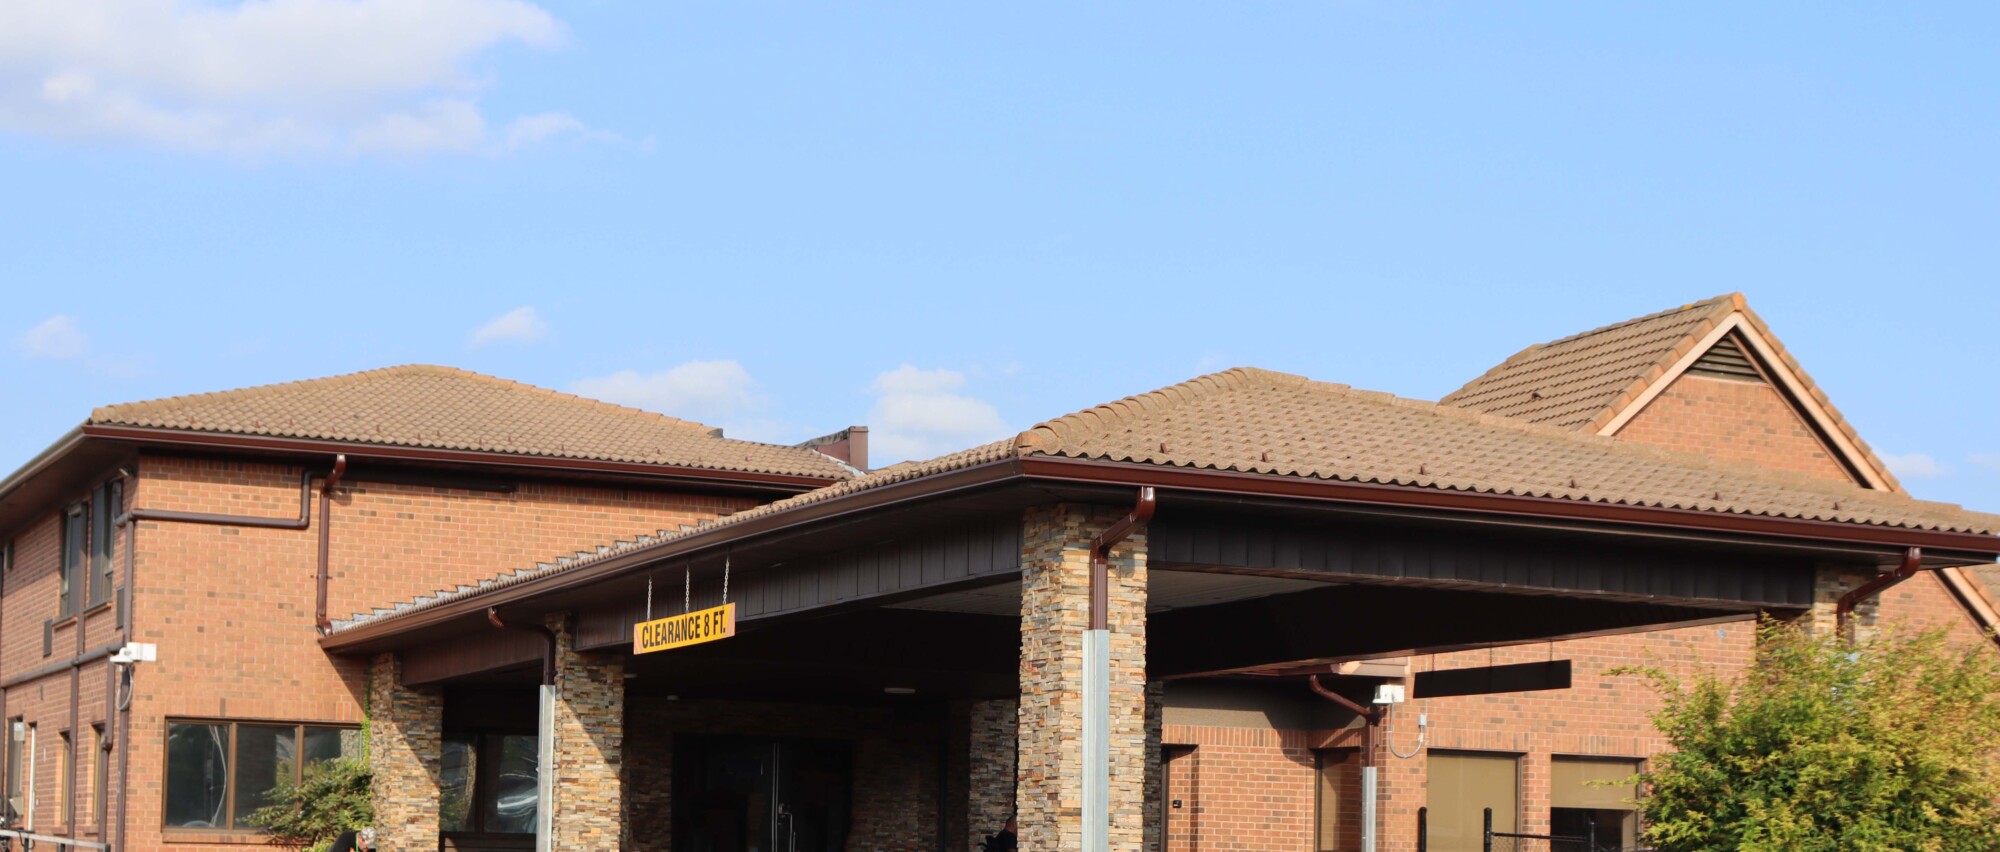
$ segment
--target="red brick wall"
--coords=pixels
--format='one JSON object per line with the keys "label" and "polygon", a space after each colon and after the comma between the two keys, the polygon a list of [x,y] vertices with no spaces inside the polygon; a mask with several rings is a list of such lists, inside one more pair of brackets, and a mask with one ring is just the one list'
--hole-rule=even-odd
{"label": "red brick wall", "polygon": [[[28,824],[36,832],[70,833],[61,802],[61,731],[71,730],[75,749],[75,794],[80,836],[99,837],[95,817],[96,742],[90,726],[104,723],[106,664],[100,661],[23,682],[5,690],[5,719],[21,718],[37,728],[32,756],[33,806]],[[78,618],[56,622],[51,653],[44,655],[44,622],[59,615],[61,515],[53,513],[15,533],[13,569],[2,579],[6,595],[0,598],[0,675],[12,677],[77,656],[79,637],[91,651],[120,641],[115,624],[115,607],[109,602],[83,613],[80,638]],[[87,498],[90,483],[81,483],[74,497]],[[73,688],[77,707],[75,719],[70,715]],[[76,590],[82,602],[87,587]],[[114,559],[123,558],[121,549],[114,551]],[[0,724],[0,739],[7,729]]]}
{"label": "red brick wall", "polygon": [[[162,756],[167,718],[359,723],[364,713],[365,661],[335,661],[319,650],[314,622],[317,498],[312,529],[300,532],[143,521],[137,533],[136,640],[159,644],[159,662],[139,666],[133,704],[130,851],[239,847],[258,840],[210,833],[161,837]],[[644,491],[526,484],[510,494],[355,481],[342,485],[332,509],[331,612],[334,617],[529,566],[560,554],[711,517],[751,505],[746,499]],[[281,465],[148,455],[127,490],[132,504],[157,509],[296,517],[299,469]],[[9,581],[0,628],[0,670],[12,675],[40,664],[40,618],[55,611],[51,565],[23,563],[20,583]],[[36,687],[10,689],[10,716],[29,708],[41,720],[66,718],[66,677],[39,689],[62,707],[27,704]],[[85,671],[85,706],[101,693],[103,674]],[[59,656],[74,650],[74,639],[58,633]],[[57,723],[41,722],[43,743],[52,742]]]}
{"label": "red brick wall", "polygon": [[1825,479],[1854,482],[1852,475],[1837,461],[1817,435],[1773,387],[1763,383],[1686,374],[1677,379],[1617,433],[1619,439],[1807,474]]}

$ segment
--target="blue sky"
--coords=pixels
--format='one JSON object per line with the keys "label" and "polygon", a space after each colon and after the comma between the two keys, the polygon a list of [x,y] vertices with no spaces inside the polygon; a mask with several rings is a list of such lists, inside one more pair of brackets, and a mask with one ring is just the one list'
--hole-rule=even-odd
{"label": "blue sky", "polygon": [[12,406],[0,427],[0,467],[11,469],[104,403],[431,361],[653,406],[752,438],[792,441],[858,422],[877,429],[879,457],[955,449],[1087,405],[1231,365],[1248,364],[1434,399],[1527,343],[1741,289],[1877,450],[1892,455],[1917,494],[2000,510],[2000,403],[1994,400],[2000,235],[2000,8],[1990,4],[1405,4],[1339,3],[1023,5],[284,0],[238,5],[166,0],[77,0],[0,10],[0,386]]}

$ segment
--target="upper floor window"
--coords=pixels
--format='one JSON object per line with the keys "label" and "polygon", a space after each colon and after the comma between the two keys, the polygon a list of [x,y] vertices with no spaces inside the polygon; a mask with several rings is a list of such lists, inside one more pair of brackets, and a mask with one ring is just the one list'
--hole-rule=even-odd
{"label": "upper floor window", "polygon": [[59,618],[74,615],[79,611],[79,595],[83,590],[88,540],[87,515],[88,503],[78,503],[65,510],[62,527],[59,581]]}
{"label": "upper floor window", "polygon": [[116,534],[115,521],[122,508],[122,481],[113,479],[98,486],[91,501],[91,572],[87,607],[93,607],[108,602],[113,594],[115,571],[113,558]]}

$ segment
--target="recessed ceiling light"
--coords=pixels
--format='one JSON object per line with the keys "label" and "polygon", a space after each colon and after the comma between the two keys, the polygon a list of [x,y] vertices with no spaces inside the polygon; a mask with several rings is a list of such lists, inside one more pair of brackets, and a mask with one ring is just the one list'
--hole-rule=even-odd
{"label": "recessed ceiling light", "polygon": [[885,687],[884,692],[888,694],[901,695],[913,694],[917,691],[913,688],[907,687]]}

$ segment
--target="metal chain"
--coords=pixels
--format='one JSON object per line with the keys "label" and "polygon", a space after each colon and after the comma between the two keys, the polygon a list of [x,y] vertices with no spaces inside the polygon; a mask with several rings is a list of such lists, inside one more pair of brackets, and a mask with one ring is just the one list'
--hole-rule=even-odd
{"label": "metal chain", "polygon": [[645,605],[646,621],[653,621],[653,592],[654,580],[653,576],[649,574],[647,580],[646,601]]}
{"label": "metal chain", "polygon": [[726,550],[725,557],[725,574],[723,579],[722,592],[722,604],[728,604],[728,592],[730,576],[731,559],[729,554]]}
{"label": "metal chain", "polygon": [[691,568],[684,564],[684,614],[691,611]]}

